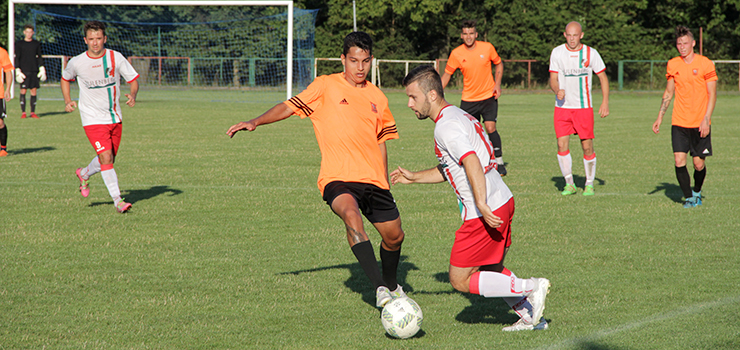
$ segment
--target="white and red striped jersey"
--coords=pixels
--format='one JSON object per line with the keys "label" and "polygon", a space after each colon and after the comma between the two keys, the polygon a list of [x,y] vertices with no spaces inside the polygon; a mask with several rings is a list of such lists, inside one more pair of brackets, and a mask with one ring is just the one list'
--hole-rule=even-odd
{"label": "white and red striped jersey", "polygon": [[584,44],[581,49],[576,51],[572,51],[567,48],[566,44],[562,44],[551,51],[549,71],[558,74],[558,81],[561,89],[565,89],[565,96],[564,100],[556,100],[556,107],[574,109],[593,108],[592,93],[593,73],[599,74],[607,69],[598,51]]}
{"label": "white and red striped jersey", "polygon": [[477,218],[482,216],[475,205],[472,190],[462,162],[465,157],[476,156],[480,162],[485,174],[487,194],[487,203],[493,212],[508,202],[513,196],[496,169],[493,147],[482,125],[472,116],[456,106],[448,105],[441,110],[435,121],[434,137],[435,141],[435,153],[442,167],[443,173],[457,195],[460,206],[461,216],[464,221]]}
{"label": "white and red striped jersey", "polygon": [[89,57],[87,51],[71,59],[64,70],[61,78],[69,82],[77,80],[79,88],[79,109],[83,126],[103,124],[114,124],[122,121],[119,98],[121,97],[120,78],[123,77],[129,84],[140,76],[122,54],[114,50],[106,49],[103,56],[96,58]]}

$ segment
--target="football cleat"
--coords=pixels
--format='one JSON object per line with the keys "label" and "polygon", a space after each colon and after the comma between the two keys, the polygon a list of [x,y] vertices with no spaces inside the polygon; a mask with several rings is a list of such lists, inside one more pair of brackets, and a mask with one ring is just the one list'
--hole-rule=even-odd
{"label": "football cleat", "polygon": [[542,317],[545,307],[545,303],[546,297],[549,292],[550,285],[550,281],[545,278],[534,278],[530,279],[534,282],[534,287],[530,294],[527,296],[529,301],[532,306],[532,320],[538,320]]}
{"label": "football cleat", "polygon": [[392,299],[403,298],[407,298],[407,296],[403,290],[402,286],[401,285],[397,285],[397,288],[393,291],[390,292]]}
{"label": "football cleat", "polygon": [[702,205],[702,199],[701,191],[697,192],[696,192],[692,190],[692,195],[694,199],[695,197],[696,202],[696,206]]}
{"label": "football cleat", "polygon": [[81,173],[82,168],[77,168],[76,172],[76,176],[77,176],[80,182],[80,186],[79,188],[80,192],[83,197],[88,197],[89,193],[90,193],[88,181],[82,178]]}
{"label": "football cleat", "polygon": [[27,118],[27,116],[26,112],[22,112],[21,119],[23,119]]}
{"label": "football cleat", "polygon": [[39,119],[39,117],[33,112],[31,112],[30,117],[35,119]]}
{"label": "football cleat", "polygon": [[382,308],[389,302],[393,299],[391,295],[390,291],[387,287],[383,286],[379,286],[376,290],[376,305],[377,307]]}
{"label": "football cleat", "polygon": [[585,196],[593,196],[594,194],[594,189],[593,185],[586,185],[584,191],[582,195]]}
{"label": "football cleat", "polygon": [[701,199],[696,197],[692,197],[686,199],[683,205],[683,208],[692,208],[697,206],[701,204],[700,203]]}
{"label": "football cleat", "polygon": [[561,193],[562,196],[572,195],[577,193],[577,190],[574,184],[566,184],[565,188],[564,189]]}
{"label": "football cleat", "polygon": [[124,213],[128,211],[132,206],[132,204],[124,202],[123,199],[116,204],[115,205],[116,208],[119,213]]}
{"label": "football cleat", "polygon": [[0,157],[6,157],[8,154],[6,150],[0,150]]}
{"label": "football cleat", "polygon": [[531,323],[526,323],[523,318],[522,318],[512,325],[502,328],[502,331],[508,332],[511,331],[534,330],[545,330],[549,327],[547,322],[543,316],[539,323],[535,325]]}

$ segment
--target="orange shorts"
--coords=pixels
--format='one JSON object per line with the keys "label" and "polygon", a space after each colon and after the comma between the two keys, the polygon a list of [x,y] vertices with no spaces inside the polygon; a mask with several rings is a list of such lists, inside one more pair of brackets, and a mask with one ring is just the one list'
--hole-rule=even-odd
{"label": "orange shorts", "polygon": [[574,134],[578,134],[580,139],[585,140],[594,138],[594,119],[593,108],[573,109],[555,107],[554,116],[554,126],[557,138]]}
{"label": "orange shorts", "polygon": [[113,155],[116,155],[121,141],[122,129],[122,123],[118,123],[114,124],[105,124],[84,126],[85,132],[90,142],[98,155],[108,150],[112,150]]}
{"label": "orange shorts", "polygon": [[456,231],[455,238],[450,257],[450,264],[454,266],[463,268],[496,264],[500,263],[504,257],[505,249],[511,245],[511,223],[515,208],[514,200],[512,197],[508,202],[501,207],[493,211],[494,215],[500,218],[504,221],[498,228],[492,228],[485,223],[482,217],[465,221],[461,227]]}

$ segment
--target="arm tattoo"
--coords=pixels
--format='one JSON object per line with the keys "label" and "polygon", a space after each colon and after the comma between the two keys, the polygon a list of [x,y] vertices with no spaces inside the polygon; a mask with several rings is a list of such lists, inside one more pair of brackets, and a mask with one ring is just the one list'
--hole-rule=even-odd
{"label": "arm tattoo", "polygon": [[670,104],[672,98],[668,98],[664,97],[662,100],[661,106],[660,109],[660,113],[663,114],[667,111],[668,107]]}

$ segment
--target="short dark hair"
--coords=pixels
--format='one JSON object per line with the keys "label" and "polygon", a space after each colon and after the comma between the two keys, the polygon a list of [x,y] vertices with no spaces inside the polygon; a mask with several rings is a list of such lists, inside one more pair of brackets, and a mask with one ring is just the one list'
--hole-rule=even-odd
{"label": "short dark hair", "polygon": [[474,28],[475,30],[477,24],[476,20],[468,19],[462,21],[462,29],[469,28]]}
{"label": "short dark hair", "polygon": [[694,40],[694,36],[689,28],[685,26],[680,25],[676,27],[675,32],[675,41],[677,42],[678,39],[684,36],[689,36],[690,40]]}
{"label": "short dark hair", "polygon": [[88,31],[92,30],[93,31],[101,31],[104,36],[105,36],[105,24],[99,21],[91,21],[84,24],[84,36],[86,37]]}
{"label": "short dark hair", "polygon": [[373,43],[372,39],[369,34],[359,31],[348,34],[344,39],[344,43],[342,55],[347,55],[352,47],[357,47],[362,50],[368,52],[369,55],[372,55],[372,47]]}
{"label": "short dark hair", "polygon": [[444,92],[439,74],[433,66],[429,65],[422,65],[424,66],[419,66],[411,70],[403,80],[403,86],[405,87],[417,81],[419,82],[419,86],[421,90],[425,95],[430,91],[435,91],[442,98],[444,98]]}
{"label": "short dark hair", "polygon": [[23,26],[23,31],[25,31],[25,30],[30,28],[31,29],[35,31],[35,30],[34,26],[30,24],[27,24]]}

